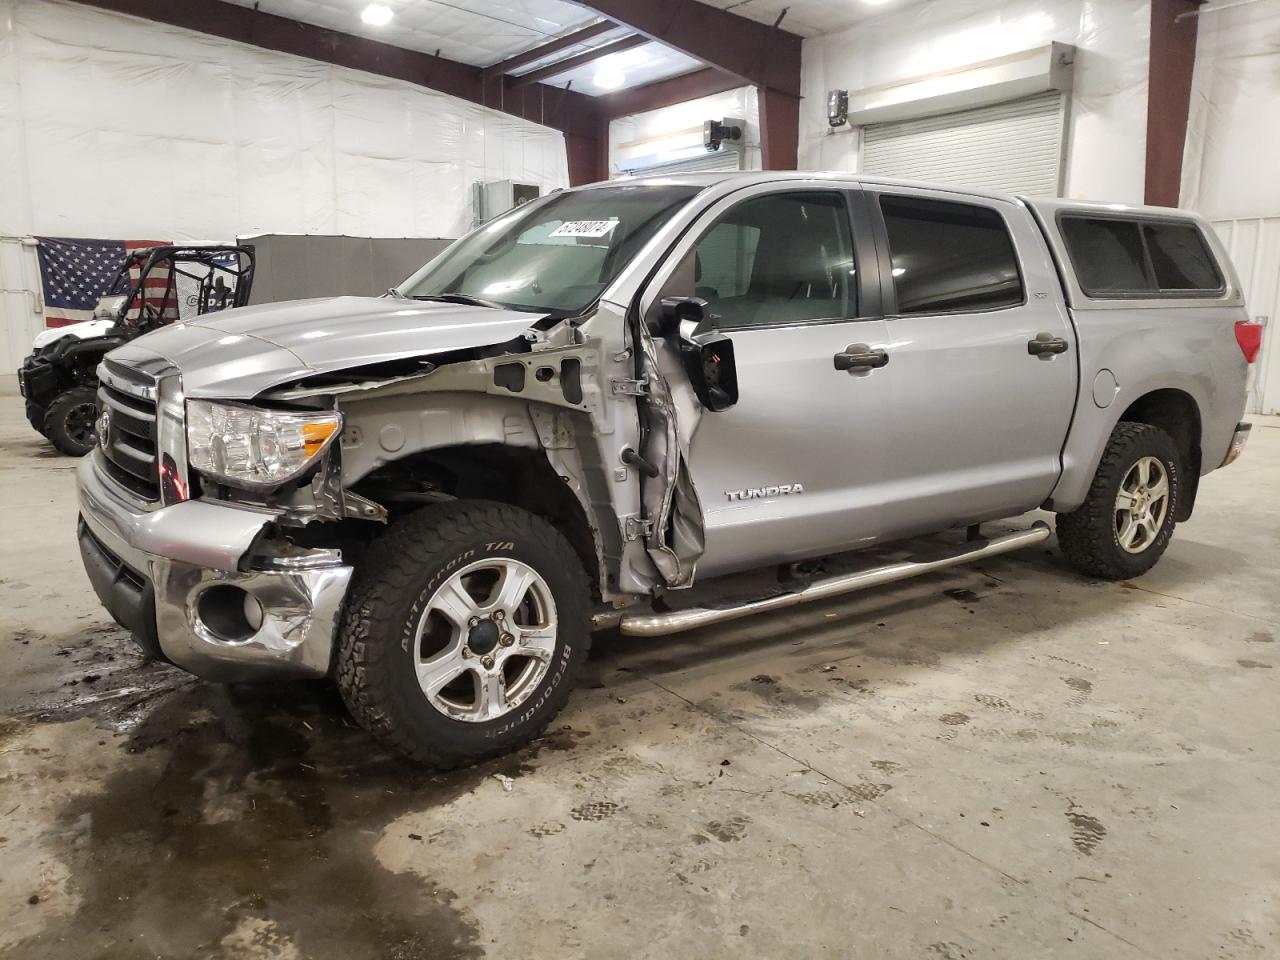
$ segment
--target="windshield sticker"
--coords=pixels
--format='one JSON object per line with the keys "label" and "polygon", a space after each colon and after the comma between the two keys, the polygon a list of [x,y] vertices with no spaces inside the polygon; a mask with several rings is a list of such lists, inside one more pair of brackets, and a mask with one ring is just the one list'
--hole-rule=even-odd
{"label": "windshield sticker", "polygon": [[618,220],[583,220],[579,221],[567,221],[563,223],[550,234],[551,237],[568,237],[601,238],[610,234],[617,225]]}

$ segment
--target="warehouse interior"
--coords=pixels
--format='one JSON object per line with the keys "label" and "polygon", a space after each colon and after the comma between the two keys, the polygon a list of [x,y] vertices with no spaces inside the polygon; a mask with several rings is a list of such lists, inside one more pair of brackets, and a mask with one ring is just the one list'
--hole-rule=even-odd
{"label": "warehouse interior", "polygon": [[[543,957],[1262,958],[1280,956],[1279,817],[1280,350],[1273,329],[1280,298],[1280,0],[21,0],[0,0],[0,473],[8,521],[0,570],[0,958],[420,958]],[[385,411],[420,377],[448,375],[460,338],[438,357],[376,353],[430,307],[401,298],[523,209],[635,184],[711,192],[735,181],[758,185],[926,183],[949,196],[1007,197],[1048,252],[1012,272],[1029,292],[1044,277],[1072,335],[1103,337],[1074,313],[1094,293],[1075,280],[1042,211],[1087,200],[1098,217],[1188,215],[1219,262],[1224,304],[1168,304],[1232,312],[1227,347],[1178,320],[1176,348],[1155,323],[1125,349],[1176,368],[1236,407],[1219,452],[1179,443],[1190,501],[1158,566],[1141,576],[1082,575],[1055,533],[1053,497],[957,515],[948,550],[1038,532],[1033,547],[897,574],[877,566],[874,585],[661,636],[626,630],[624,606],[592,620],[590,647],[562,710],[525,743],[437,766],[404,758],[339,689],[337,658],[311,675],[263,683],[201,679],[140,641],[85,571],[85,470],[111,450],[97,380],[80,380],[79,457],[33,420],[31,357],[136,324],[114,355],[209,328],[234,341],[269,342],[286,315],[306,326],[287,350],[302,372],[272,381],[273,405],[309,416],[350,352],[350,397],[389,376]],[[704,389],[637,418],[670,446],[627,448],[600,472],[610,483],[671,481],[657,500],[641,485],[638,529],[567,539],[588,569],[655,535],[656,619],[678,615],[688,550],[717,547],[711,516],[760,510],[744,541],[777,538],[788,510],[823,494],[800,475],[689,471],[680,417],[720,418]],[[903,403],[843,411],[848,431],[823,445],[857,448],[875,417],[892,440],[859,454],[869,466],[964,457],[947,435],[1018,433],[1016,417],[955,423],[978,404],[937,395],[909,398],[937,449],[904,457]],[[780,546],[776,565],[705,564],[711,611],[847,573],[852,555],[808,557]],[[613,380],[612,407],[594,395],[594,360],[641,364],[646,349],[593,343],[580,368],[519,367],[519,388],[609,410],[671,398],[645,380]],[[744,377],[756,356],[739,336],[736,423],[720,445],[750,462],[793,450]],[[412,422],[512,444],[522,425],[484,419],[506,388],[498,375],[479,397],[457,376],[453,410],[421,409]],[[1109,404],[1074,338],[1069,356],[1020,358],[1083,384],[1059,413],[1072,430]],[[190,407],[282,361],[246,354],[187,384]],[[604,502],[586,457],[550,462],[573,500]],[[153,447],[159,504],[195,505],[201,484],[167,477],[160,428]],[[690,292],[706,310],[725,289],[705,251],[687,260]],[[614,230],[584,214],[539,240],[582,248]],[[913,339],[902,332],[869,372],[835,364],[860,386],[901,366]],[[385,509],[368,486],[345,495],[330,476],[344,524]],[[379,419],[363,443],[391,462],[406,432]],[[315,443],[354,465],[365,455],[349,430]],[[883,250],[873,305],[907,269]],[[867,268],[849,261],[843,296],[867,302]],[[569,449],[577,435],[532,419],[544,448]],[[369,317],[366,337],[327,347],[340,322]],[[573,348],[543,322],[520,349]],[[674,517],[665,542],[642,522],[656,501]],[[665,301],[649,293],[616,309],[625,322]],[[858,257],[893,230],[862,231],[851,199]],[[862,332],[836,346],[864,359],[878,343]],[[528,459],[495,459],[501,472],[535,481]],[[635,284],[682,275],[655,259]],[[1064,438],[1051,453],[1065,474],[1077,448]],[[694,231],[653,235],[683,255]],[[986,397],[978,368],[949,380]],[[372,326],[387,301],[402,308],[398,325]],[[1006,397],[1031,425],[1039,401]],[[351,583],[384,559],[372,546]],[[1129,291],[1107,305],[1123,323]],[[774,342],[779,366],[800,349]],[[434,487],[413,506],[439,509]]]}

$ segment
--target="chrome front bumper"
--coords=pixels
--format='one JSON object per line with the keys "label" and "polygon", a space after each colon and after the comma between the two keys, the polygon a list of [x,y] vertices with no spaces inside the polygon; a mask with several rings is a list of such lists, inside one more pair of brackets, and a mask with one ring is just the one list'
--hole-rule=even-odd
{"label": "chrome front bumper", "polygon": [[[277,676],[321,677],[328,673],[338,620],[352,571],[327,550],[299,555],[290,562],[274,560],[270,569],[246,569],[246,554],[280,512],[196,499],[149,511],[131,499],[96,469],[97,451],[82,459],[78,469],[81,553],[94,590],[113,617],[132,632],[142,647],[203,678],[223,683]],[[214,586],[232,586],[252,596],[261,607],[262,624],[243,638],[228,639],[202,618],[202,594]]]}

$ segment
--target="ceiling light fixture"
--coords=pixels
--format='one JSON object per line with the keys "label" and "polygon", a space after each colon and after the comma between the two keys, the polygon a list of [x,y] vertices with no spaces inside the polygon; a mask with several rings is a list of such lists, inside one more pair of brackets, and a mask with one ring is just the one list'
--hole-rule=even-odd
{"label": "ceiling light fixture", "polygon": [[594,86],[601,90],[616,90],[626,82],[626,75],[618,66],[602,65],[595,73],[592,80]]}
{"label": "ceiling light fixture", "polygon": [[392,20],[394,14],[390,8],[382,4],[374,3],[365,7],[361,14],[361,18],[364,23],[373,26],[384,26]]}

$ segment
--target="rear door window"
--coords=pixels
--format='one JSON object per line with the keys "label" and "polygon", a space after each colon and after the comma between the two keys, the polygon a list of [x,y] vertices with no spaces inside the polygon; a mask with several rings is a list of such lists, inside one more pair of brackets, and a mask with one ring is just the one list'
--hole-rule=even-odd
{"label": "rear door window", "polygon": [[1101,298],[1216,295],[1224,289],[1224,282],[1213,256],[1199,229],[1192,223],[1119,218],[1071,216],[1060,218],[1060,229],[1081,287],[1090,297]]}
{"label": "rear door window", "polygon": [[989,207],[917,197],[882,195],[879,200],[889,242],[898,313],[902,315],[984,311],[1021,304],[1025,298],[1015,249],[1007,227],[1000,213]]}

